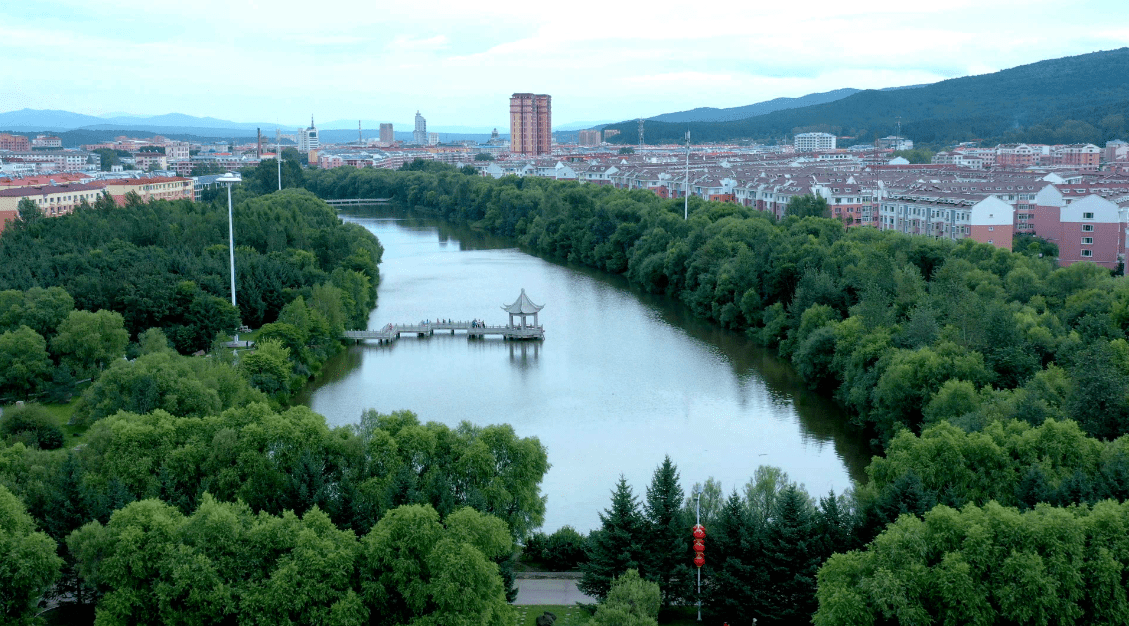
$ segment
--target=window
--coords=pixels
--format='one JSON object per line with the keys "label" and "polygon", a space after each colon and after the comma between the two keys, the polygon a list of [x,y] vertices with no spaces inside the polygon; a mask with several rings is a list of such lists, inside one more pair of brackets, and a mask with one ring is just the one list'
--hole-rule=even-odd
{"label": "window", "polygon": [[1080,242],[1084,245],[1092,245],[1093,243],[1093,237],[1083,237]]}
{"label": "window", "polygon": [[1084,212],[1083,215],[1083,219],[1094,219],[1094,213],[1092,212]]}
{"label": "window", "polygon": [[1082,232],[1093,232],[1094,230],[1094,225],[1092,224],[1083,224],[1081,228],[1082,228]]}
{"label": "window", "polygon": [[990,232],[994,231],[994,226],[989,226],[988,229]]}
{"label": "window", "polygon": [[1083,249],[1081,252],[1081,256],[1084,257],[1091,257],[1093,256],[1092,252],[1094,252],[1090,249]]}

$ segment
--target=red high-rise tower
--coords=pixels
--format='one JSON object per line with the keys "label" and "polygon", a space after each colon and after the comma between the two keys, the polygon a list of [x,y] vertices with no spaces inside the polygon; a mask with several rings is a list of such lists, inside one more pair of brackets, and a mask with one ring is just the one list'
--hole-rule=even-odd
{"label": "red high-rise tower", "polygon": [[551,116],[551,96],[543,94],[514,93],[510,101],[510,130],[511,152],[533,156],[551,153],[552,145]]}

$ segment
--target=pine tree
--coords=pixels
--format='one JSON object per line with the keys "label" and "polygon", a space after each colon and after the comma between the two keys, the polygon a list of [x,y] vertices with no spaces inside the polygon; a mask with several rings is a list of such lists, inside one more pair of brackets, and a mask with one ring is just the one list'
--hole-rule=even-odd
{"label": "pine tree", "polygon": [[591,532],[586,549],[588,560],[581,568],[583,574],[578,586],[582,592],[602,600],[606,597],[613,579],[624,574],[629,569],[639,569],[642,561],[644,532],[644,525],[639,510],[638,502],[622,474],[612,495],[611,507],[600,515],[602,527]]}
{"label": "pine tree", "polygon": [[766,622],[785,624],[808,623],[816,608],[816,574],[820,564],[819,543],[813,518],[812,506],[807,495],[794,485],[790,485],[777,496],[772,517],[766,530],[764,555],[768,579],[768,589],[763,603]]}
{"label": "pine tree", "polygon": [[644,506],[646,530],[644,560],[644,577],[659,584],[663,606],[669,606],[683,596],[692,546],[690,525],[684,517],[681,508],[683,497],[679,474],[670,457],[666,456],[662,464],[655,470],[651,483],[646,492],[646,501]]}
{"label": "pine tree", "polygon": [[707,560],[702,569],[703,579],[708,582],[703,588],[703,605],[707,612],[718,621],[739,624],[751,623],[754,618],[763,619],[760,609],[763,604],[762,592],[767,586],[766,572],[762,562],[761,536],[758,528],[738,494],[734,492],[726,501],[715,522],[708,531],[706,556]]}

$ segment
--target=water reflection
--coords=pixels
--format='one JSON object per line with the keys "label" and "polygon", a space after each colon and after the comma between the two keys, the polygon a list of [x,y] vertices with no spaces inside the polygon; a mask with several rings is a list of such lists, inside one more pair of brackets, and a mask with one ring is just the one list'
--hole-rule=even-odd
{"label": "water reflection", "polygon": [[327,363],[322,376],[306,390],[304,401],[334,424],[354,423],[366,407],[386,412],[408,407],[423,419],[443,422],[510,423],[521,436],[538,436],[546,446],[553,466],[542,485],[548,499],[547,530],[567,523],[583,530],[595,527],[616,479],[622,472],[640,494],[665,453],[679,465],[685,486],[714,475],[728,489],[741,486],[761,463],[780,466],[815,494],[849,486],[850,478],[860,479],[870,454],[867,439],[847,427],[848,419],[834,403],[805,389],[790,366],[743,336],[699,320],[678,303],[633,289],[621,278],[527,256],[508,241],[435,221],[384,212],[345,216],[378,234],[386,249],[379,304],[370,317],[370,328],[428,318],[482,319],[490,323],[506,322],[499,305],[511,302],[523,286],[535,302],[547,304],[540,317],[548,335],[544,343],[465,338],[463,334],[404,338],[390,345],[354,345]]}

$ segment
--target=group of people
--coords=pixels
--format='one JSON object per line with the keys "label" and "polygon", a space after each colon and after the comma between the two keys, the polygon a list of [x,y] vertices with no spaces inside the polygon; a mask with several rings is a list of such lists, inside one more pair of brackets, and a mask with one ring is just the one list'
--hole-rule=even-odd
{"label": "group of people", "polygon": [[471,325],[472,323],[472,328],[483,328],[485,327],[485,323],[483,321],[479,320],[475,319],[477,320],[472,320]]}
{"label": "group of people", "polygon": [[[420,325],[425,326],[433,324],[450,324],[455,323],[450,319],[438,319],[434,321],[427,319],[425,320],[421,320]],[[474,319],[471,323],[471,328],[485,328],[486,326],[485,321]],[[387,329],[391,329],[393,324],[388,324]]]}

